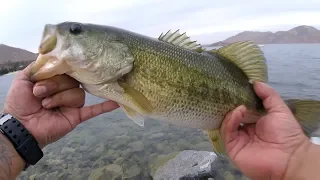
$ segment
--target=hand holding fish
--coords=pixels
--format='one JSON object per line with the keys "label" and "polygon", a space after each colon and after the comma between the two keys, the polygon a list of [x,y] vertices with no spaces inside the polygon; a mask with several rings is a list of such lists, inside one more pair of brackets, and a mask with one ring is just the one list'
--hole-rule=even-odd
{"label": "hand holding fish", "polygon": [[227,154],[236,166],[246,175],[253,179],[281,179],[286,177],[292,175],[292,171],[288,174],[288,168],[298,165],[299,159],[306,156],[306,152],[310,147],[314,146],[304,134],[299,124],[287,106],[277,93],[273,89],[262,83],[255,83],[254,88],[256,93],[263,101],[264,106],[267,110],[267,114],[261,117],[257,123],[243,126],[239,128],[239,124],[244,121],[247,111],[245,106],[240,106],[228,114],[222,124],[221,135],[225,144]]}
{"label": "hand holding fish", "polygon": [[11,86],[6,100],[4,111],[12,115],[21,121],[21,122],[37,140],[39,144],[43,147],[50,143],[54,142],[73,130],[77,125],[87,120],[103,113],[111,111],[119,107],[117,104],[111,101],[107,101],[99,104],[83,107],[85,99],[85,93],[83,89],[79,87],[79,83],[71,77],[64,75],[59,75],[33,84],[28,77],[31,65],[30,65],[23,71],[18,73]]}

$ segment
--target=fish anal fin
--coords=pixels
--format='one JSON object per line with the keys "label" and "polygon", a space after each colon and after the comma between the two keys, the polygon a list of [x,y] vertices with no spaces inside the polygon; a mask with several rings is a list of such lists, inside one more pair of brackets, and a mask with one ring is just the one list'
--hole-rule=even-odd
{"label": "fish anal fin", "polygon": [[208,137],[213,147],[215,153],[220,156],[225,156],[223,157],[227,156],[222,139],[220,135],[220,129],[217,129],[213,130],[203,130],[205,134],[207,134]]}
{"label": "fish anal fin", "polygon": [[197,52],[201,52],[204,51],[199,43],[198,45],[197,42],[198,41],[191,41],[190,37],[187,36],[186,33],[183,33],[181,34],[179,29],[174,32],[171,32],[171,30],[167,31],[167,33],[161,33],[161,34],[158,38],[158,40],[168,43],[185,48],[191,50],[193,50]]}
{"label": "fish anal fin", "polygon": [[268,80],[268,71],[265,57],[264,56],[263,52],[259,47],[259,46],[250,41],[239,41],[220,48],[208,51],[208,52],[213,54],[217,54],[223,57],[231,62],[241,69],[246,75],[248,78],[250,82],[255,81],[267,82]]}
{"label": "fish anal fin", "polygon": [[143,94],[131,87],[125,83],[121,81],[118,81],[119,86],[124,89],[124,95],[127,101],[128,101],[132,102],[133,106],[134,106],[139,110],[139,114],[146,115],[150,114],[153,112],[153,108],[151,103]]}
{"label": "fish anal fin", "polygon": [[126,115],[137,124],[142,127],[144,127],[144,117],[140,114],[127,106],[123,105],[120,105],[120,106],[123,110]]}

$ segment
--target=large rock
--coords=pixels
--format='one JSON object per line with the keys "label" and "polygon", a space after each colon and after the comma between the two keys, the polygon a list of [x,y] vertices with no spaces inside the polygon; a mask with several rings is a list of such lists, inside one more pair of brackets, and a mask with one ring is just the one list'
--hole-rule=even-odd
{"label": "large rock", "polygon": [[181,152],[169,160],[157,169],[153,175],[154,180],[176,179],[190,180],[209,179],[213,178],[215,180],[247,180],[248,178],[242,175],[240,171],[232,165],[227,158],[221,157],[218,158],[215,153],[206,151],[201,151],[187,150]]}
{"label": "large rock", "polygon": [[214,176],[212,173],[213,166],[217,156],[214,152],[200,151],[187,150],[181,152],[176,156],[172,159],[165,163],[164,165],[157,169],[155,173],[153,178],[156,180],[175,179],[188,178],[196,178],[205,177],[209,178]]}

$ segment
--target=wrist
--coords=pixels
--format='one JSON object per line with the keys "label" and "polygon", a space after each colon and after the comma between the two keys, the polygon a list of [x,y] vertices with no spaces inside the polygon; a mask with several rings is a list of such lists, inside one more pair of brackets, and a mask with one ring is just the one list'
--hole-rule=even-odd
{"label": "wrist", "polygon": [[320,158],[319,160],[320,146],[319,146],[309,141],[306,141],[302,143],[302,145],[297,148],[290,158],[285,172],[283,178],[284,180],[299,179],[303,179],[301,180],[308,179],[317,179],[317,176],[313,170],[313,168],[315,164],[319,164]]}
{"label": "wrist", "polygon": [[23,158],[24,164],[30,165],[34,165],[42,158],[43,154],[43,153],[36,140],[33,136],[24,126],[19,120],[9,114],[2,114],[0,120],[0,130],[3,137],[10,143],[12,148],[13,148],[13,151],[17,153],[22,160]]}
{"label": "wrist", "polygon": [[15,149],[12,143],[1,133],[0,134],[0,179],[15,179],[25,166],[25,162]]}
{"label": "wrist", "polygon": [[[15,112],[15,111],[11,109],[13,108],[5,108],[1,111],[3,112],[0,112],[0,117],[2,113],[3,114],[9,114],[18,120],[34,138],[35,139],[37,143],[40,148],[41,149],[42,149],[49,144],[43,142],[37,135],[36,137],[34,130],[30,129],[32,128],[25,122],[30,122],[28,121],[33,119],[32,118],[34,117],[30,115],[26,117],[22,117],[20,116],[16,113]],[[25,119],[29,119],[27,120],[23,120]]]}

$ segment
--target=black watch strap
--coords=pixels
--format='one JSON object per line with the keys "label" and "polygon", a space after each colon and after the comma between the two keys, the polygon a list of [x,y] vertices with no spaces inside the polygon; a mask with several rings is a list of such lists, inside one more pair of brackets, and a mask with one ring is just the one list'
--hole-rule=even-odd
{"label": "black watch strap", "polygon": [[43,157],[43,153],[37,142],[33,136],[28,131],[17,119],[13,117],[9,114],[4,114],[0,119],[0,129],[5,136],[11,141],[19,155],[24,159],[27,165],[32,164],[30,165],[34,165]]}

